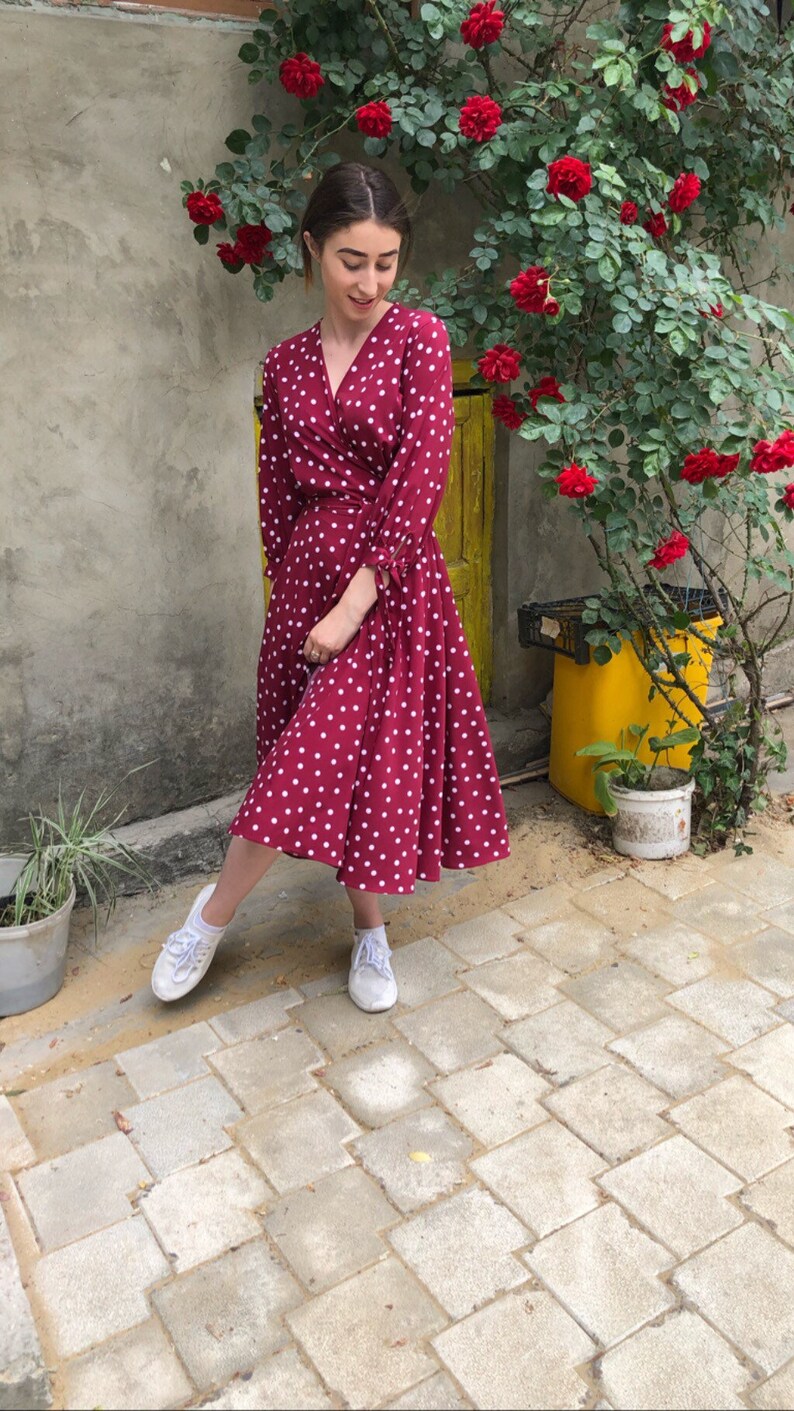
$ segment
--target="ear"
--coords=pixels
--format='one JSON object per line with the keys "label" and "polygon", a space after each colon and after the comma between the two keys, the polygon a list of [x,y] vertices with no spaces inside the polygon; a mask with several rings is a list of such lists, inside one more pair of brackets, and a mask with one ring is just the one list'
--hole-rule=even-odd
{"label": "ear", "polygon": [[303,236],[304,241],[311,255],[315,260],[319,260],[320,256],[320,253],[314,239],[308,231],[304,231]]}

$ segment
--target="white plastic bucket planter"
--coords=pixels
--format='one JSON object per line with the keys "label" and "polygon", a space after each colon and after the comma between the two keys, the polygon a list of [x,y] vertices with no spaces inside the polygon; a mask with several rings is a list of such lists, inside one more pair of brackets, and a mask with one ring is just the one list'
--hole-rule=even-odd
{"label": "white plastic bucket planter", "polygon": [[619,854],[644,859],[661,859],[674,857],[689,851],[691,834],[691,804],[695,781],[686,771],[663,767],[654,770],[654,779],[665,787],[648,790],[630,790],[613,781],[609,784],[619,812],[612,819],[613,846]]}
{"label": "white plastic bucket planter", "polygon": [[[73,884],[70,896],[60,909],[44,919],[21,926],[0,927],[0,1017],[26,1012],[48,1001],[61,989],[64,980],[70,919],[77,895]],[[8,897],[12,892],[18,876],[27,862],[26,855],[0,857],[0,897]]]}

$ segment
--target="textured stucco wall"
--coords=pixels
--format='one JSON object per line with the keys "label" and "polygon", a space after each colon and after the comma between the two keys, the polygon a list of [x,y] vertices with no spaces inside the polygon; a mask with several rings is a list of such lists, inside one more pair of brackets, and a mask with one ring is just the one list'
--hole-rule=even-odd
{"label": "textured stucco wall", "polygon": [[[0,318],[3,329],[2,437],[7,514],[3,514],[0,703],[0,846],[14,836],[19,815],[54,802],[60,777],[68,799],[115,785],[134,764],[158,761],[128,780],[118,796],[130,819],[152,816],[219,795],[247,781],[254,768],[255,674],[263,611],[253,473],[252,383],[254,366],[271,344],[311,323],[322,310],[321,291],[307,297],[298,278],[265,306],[255,299],[247,274],[233,279],[195,242],[180,203],[180,180],[211,174],[229,130],[246,124],[256,104],[237,53],[245,27],[175,19],[4,8],[0,7],[0,138],[3,152]],[[517,648],[515,608],[542,581],[556,593],[557,528],[536,529],[539,510],[528,469],[532,448],[517,443],[510,468],[505,441],[500,443],[498,514],[510,530],[495,556],[496,705],[511,708],[544,696],[552,658]],[[413,275],[466,256],[477,208],[456,202],[453,210],[434,194],[420,203]],[[278,91],[267,99],[275,113],[292,101]],[[526,574],[537,542],[541,568]]]}

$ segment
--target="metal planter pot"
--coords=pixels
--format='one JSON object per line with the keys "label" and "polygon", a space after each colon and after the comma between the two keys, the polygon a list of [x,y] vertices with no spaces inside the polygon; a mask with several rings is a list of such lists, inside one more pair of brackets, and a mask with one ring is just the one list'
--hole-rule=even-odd
{"label": "metal planter pot", "polygon": [[[32,1010],[50,999],[61,989],[64,980],[70,919],[76,896],[74,884],[68,899],[60,909],[44,919],[21,926],[0,927],[0,1018]],[[0,897],[10,896],[18,876],[27,862],[26,855],[13,855],[0,858]]]}

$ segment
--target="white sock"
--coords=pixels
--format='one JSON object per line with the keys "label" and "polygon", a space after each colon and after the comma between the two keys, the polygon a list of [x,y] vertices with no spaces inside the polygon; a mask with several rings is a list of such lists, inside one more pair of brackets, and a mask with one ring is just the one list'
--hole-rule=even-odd
{"label": "white sock", "polygon": [[215,935],[225,931],[226,926],[214,926],[207,923],[203,917],[203,906],[195,920],[200,929],[211,935]]}
{"label": "white sock", "polygon": [[354,926],[355,938],[357,942],[364,934],[369,932],[373,933],[388,946],[385,924],[381,923],[380,925],[373,927],[365,927],[361,928]]}

